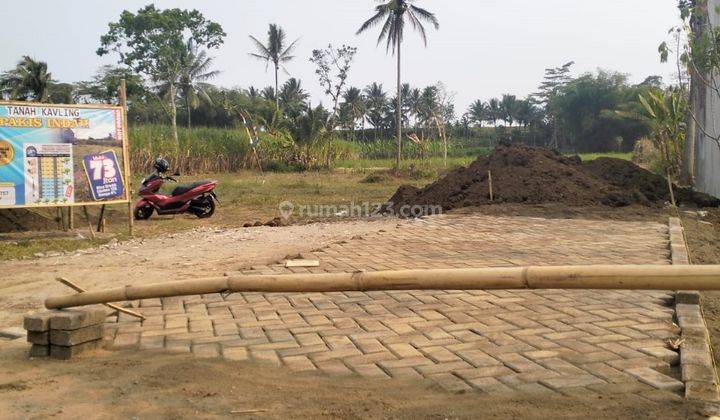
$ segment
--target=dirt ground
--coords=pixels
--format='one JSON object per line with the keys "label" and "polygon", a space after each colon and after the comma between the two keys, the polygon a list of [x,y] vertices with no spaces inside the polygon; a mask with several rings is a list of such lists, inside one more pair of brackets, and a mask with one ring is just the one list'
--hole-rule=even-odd
{"label": "dirt ground", "polygon": [[568,396],[548,394],[504,394],[492,395],[476,393],[452,394],[427,383],[396,380],[367,380],[351,377],[331,378],[313,374],[292,374],[276,368],[210,359],[200,360],[184,355],[157,354],[146,352],[124,353],[101,353],[67,362],[27,360],[24,346],[0,346],[0,413],[7,418],[210,418],[228,417],[249,418],[427,418],[439,419],[460,418],[701,418],[713,413],[706,406],[678,401],[655,402],[636,396],[628,397],[609,388],[607,392],[576,394]]}
{"label": "dirt ground", "polygon": [[[27,345],[19,341],[0,341],[0,413],[9,418],[83,417],[94,418],[207,418],[237,416],[247,418],[286,418],[291,417],[340,418],[587,418],[700,418],[716,414],[715,407],[680,399],[656,401],[626,394],[610,385],[591,392],[560,394],[483,394],[475,392],[455,394],[444,391],[429,383],[392,380],[368,381],[360,378],[336,377],[292,373],[272,367],[246,363],[197,359],[187,355],[145,352],[103,352],[71,361],[27,360]],[[14,273],[12,279],[4,279],[0,288],[0,328],[19,325],[23,313],[39,308],[44,297],[68,291],[53,280],[57,276],[66,276],[87,288],[115,284],[120,273],[128,284],[186,279],[197,275],[214,276],[252,264],[262,264],[350,237],[380,230],[389,230],[405,220],[386,219],[270,228],[225,229],[206,228],[149,239],[125,242],[67,256],[4,262],[2,271]],[[578,218],[668,221],[666,210],[631,207],[620,209],[590,208],[568,208],[553,205],[523,206],[506,205],[472,209],[486,214]],[[702,218],[686,214],[685,219],[694,263],[720,261],[720,212],[713,212]],[[711,330],[720,338],[720,296],[706,296],[705,308]]]}
{"label": "dirt ground", "polygon": [[[703,217],[685,214],[683,218],[683,223],[686,233],[686,239],[689,247],[691,263],[696,264],[720,264],[720,210],[711,210]],[[704,292],[702,298],[702,308],[710,335],[716,365],[720,364],[720,292]]]}
{"label": "dirt ground", "polygon": [[205,227],[174,234],[166,234],[150,239],[131,240],[120,243],[112,242],[99,248],[78,251],[70,255],[52,256],[37,259],[7,261],[3,262],[3,271],[14,273],[11,278],[3,278],[0,284],[0,328],[21,325],[23,314],[31,310],[40,309],[46,296],[68,293],[68,289],[54,280],[61,275],[88,289],[111,286],[123,286],[117,283],[119,272],[128,284],[154,283],[202,277],[212,277],[253,265],[267,264],[297,253],[323,247],[327,244],[370,232],[393,229],[397,224],[408,222],[391,219],[370,221],[354,221],[343,223],[318,223],[277,228],[259,227],[234,229]]}

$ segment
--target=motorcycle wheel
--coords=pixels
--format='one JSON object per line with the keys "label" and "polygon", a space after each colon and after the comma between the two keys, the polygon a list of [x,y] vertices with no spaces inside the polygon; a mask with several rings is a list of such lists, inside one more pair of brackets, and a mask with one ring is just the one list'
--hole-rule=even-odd
{"label": "motorcycle wheel", "polygon": [[198,218],[202,219],[211,217],[215,211],[215,203],[212,198],[206,197],[202,202],[200,206],[201,210],[196,211],[195,214]]}
{"label": "motorcycle wheel", "polygon": [[149,219],[152,215],[154,210],[154,208],[149,206],[144,206],[146,207],[137,207],[135,210],[134,215],[136,220],[145,220]]}

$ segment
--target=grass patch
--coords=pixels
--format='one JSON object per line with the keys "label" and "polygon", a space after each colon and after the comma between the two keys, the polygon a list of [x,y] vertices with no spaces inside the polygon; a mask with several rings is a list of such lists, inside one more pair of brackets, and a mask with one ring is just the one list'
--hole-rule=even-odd
{"label": "grass patch", "polygon": [[51,238],[37,239],[33,238],[31,239],[19,239],[0,241],[0,260],[15,259],[33,257],[37,254],[47,255],[56,252],[70,252],[82,249],[96,247],[107,243],[112,239],[108,238],[86,239],[62,238]]}
{"label": "grass patch", "polygon": [[608,152],[606,153],[586,153],[578,154],[583,161],[591,161],[603,157],[607,157],[625,160],[630,161],[632,158],[632,152],[625,153],[615,152]]}

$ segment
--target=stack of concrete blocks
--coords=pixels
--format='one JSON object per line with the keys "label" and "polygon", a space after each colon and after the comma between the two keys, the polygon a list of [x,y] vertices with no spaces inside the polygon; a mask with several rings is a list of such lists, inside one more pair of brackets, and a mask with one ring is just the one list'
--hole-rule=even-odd
{"label": "stack of concrete blocks", "polygon": [[27,331],[27,339],[32,345],[29,353],[29,357],[50,357],[58,359],[69,359],[85,351],[101,348],[104,332],[104,323],[106,316],[105,310],[64,310],[44,312],[26,315],[24,319],[24,327]]}

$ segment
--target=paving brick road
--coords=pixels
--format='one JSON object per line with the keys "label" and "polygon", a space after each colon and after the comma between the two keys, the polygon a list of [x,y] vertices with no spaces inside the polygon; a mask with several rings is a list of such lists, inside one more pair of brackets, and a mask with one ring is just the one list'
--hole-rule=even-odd
{"label": "paving brick road", "polygon": [[[678,337],[679,329],[673,322],[670,292],[590,291],[498,291],[418,291],[282,294],[240,293],[224,296],[218,294],[140,301],[139,308],[148,318],[143,323],[122,315],[118,321],[108,323],[107,338],[115,348],[164,348],[169,351],[192,352],[199,357],[223,357],[230,360],[253,360],[276,365],[294,371],[317,371],[332,375],[355,374],[370,378],[427,378],[452,391],[476,389],[487,392],[533,391],[538,392],[589,392],[610,387],[618,392],[642,392],[659,399],[682,390],[683,383],[669,376],[677,376],[678,353],[667,348],[667,341]],[[669,264],[668,226],[648,223],[445,215],[402,224],[395,229],[354,238],[302,255],[322,261],[320,268],[284,268],[281,264],[253,267],[243,273],[337,272],[341,271],[535,265],[620,264]]]}

